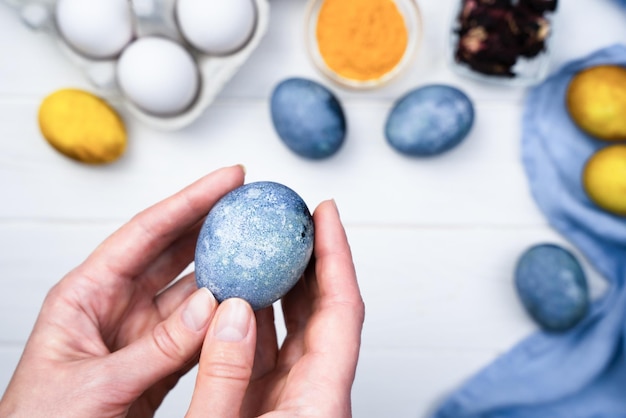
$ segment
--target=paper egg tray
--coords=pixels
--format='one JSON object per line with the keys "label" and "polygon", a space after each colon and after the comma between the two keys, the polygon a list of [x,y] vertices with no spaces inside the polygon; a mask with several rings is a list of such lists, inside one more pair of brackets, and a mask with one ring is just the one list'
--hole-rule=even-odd
{"label": "paper egg tray", "polygon": [[54,37],[60,49],[74,64],[78,66],[100,94],[114,94],[121,97],[123,104],[135,118],[155,128],[165,130],[176,130],[187,126],[199,117],[213,101],[224,86],[232,77],[255,49],[267,30],[269,18],[269,4],[267,0],[253,0],[256,8],[256,23],[251,37],[244,47],[229,55],[217,56],[206,55],[187,45],[180,32],[175,17],[175,0],[134,0],[130,2],[134,18],[135,39],[147,36],[161,36],[176,41],[189,51],[196,61],[200,77],[199,92],[193,104],[183,112],[172,116],[159,116],[148,113],[136,106],[124,96],[116,81],[116,65],[119,58],[97,60],[81,55],[69,47],[60,34],[55,19],[56,0],[4,0],[16,10],[25,24],[32,29],[45,32]]}

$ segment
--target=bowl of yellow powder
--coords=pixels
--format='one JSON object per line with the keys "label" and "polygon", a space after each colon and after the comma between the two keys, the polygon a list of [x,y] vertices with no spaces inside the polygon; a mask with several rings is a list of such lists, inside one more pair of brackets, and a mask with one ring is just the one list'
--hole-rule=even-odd
{"label": "bowl of yellow powder", "polygon": [[344,86],[363,89],[378,87],[393,79],[409,65],[415,55],[421,40],[422,28],[420,10],[415,0],[309,0],[307,12],[306,32],[307,44],[310,55],[317,68],[330,79]]}

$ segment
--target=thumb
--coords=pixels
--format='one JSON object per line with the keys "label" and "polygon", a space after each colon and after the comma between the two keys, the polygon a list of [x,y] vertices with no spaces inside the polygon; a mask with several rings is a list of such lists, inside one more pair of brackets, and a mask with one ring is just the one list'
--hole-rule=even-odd
{"label": "thumb", "polygon": [[183,368],[199,351],[208,326],[214,315],[217,307],[217,302],[208,289],[200,288],[187,298],[185,302],[164,321],[156,325],[152,331],[138,340],[109,356],[109,367],[119,370],[117,383],[138,395],[159,381]]}
{"label": "thumb", "polygon": [[256,325],[254,313],[248,303],[240,299],[228,299],[219,306],[215,319],[212,323],[206,337],[200,358],[198,374],[190,406],[186,418],[213,416],[223,418],[238,418],[243,401],[249,382],[253,366],[256,342]]}

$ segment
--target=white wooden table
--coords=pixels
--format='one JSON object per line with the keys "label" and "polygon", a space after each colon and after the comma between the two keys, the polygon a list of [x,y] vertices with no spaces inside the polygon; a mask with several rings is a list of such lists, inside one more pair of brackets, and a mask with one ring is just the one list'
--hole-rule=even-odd
{"label": "white wooden table", "polygon": [[[271,0],[270,27],[260,46],[199,121],[179,132],[161,132],[148,128],[125,114],[131,142],[127,154],[118,163],[103,168],[75,164],[53,151],[41,138],[35,117],[42,98],[61,87],[92,88],[47,36],[29,31],[8,8],[0,7],[0,286],[0,391],[6,387],[47,290],[91,251],[102,240],[134,214],[217,167],[243,162],[248,170],[247,181],[270,180],[285,183],[300,193],[312,209],[323,199],[336,198],[349,235],[367,312],[360,361],[353,393],[354,417],[424,417],[447,392],[536,329],[517,300],[512,284],[512,272],[517,256],[530,245],[547,240],[570,246],[550,228],[532,200],[520,159],[520,121],[525,89],[486,86],[457,77],[447,68],[444,53],[450,16],[455,0],[419,0],[424,20],[423,44],[410,70],[395,82],[376,91],[358,92],[344,91],[321,77],[307,57],[303,35],[305,0]],[[477,117],[472,133],[460,147],[438,158],[419,160],[400,156],[386,144],[383,134],[384,120],[395,99],[411,89],[432,82],[448,83],[464,89],[475,102]],[[304,76],[321,81],[337,94],[344,106],[350,131],[345,145],[334,158],[317,162],[300,159],[285,148],[274,133],[269,113],[268,98],[274,86],[288,76]],[[615,42],[626,41],[626,13],[611,0],[562,0],[556,21],[551,68]],[[164,417],[182,416],[188,404],[195,376],[191,372],[168,397],[157,416]],[[585,264],[595,295],[602,291],[603,281]]]}

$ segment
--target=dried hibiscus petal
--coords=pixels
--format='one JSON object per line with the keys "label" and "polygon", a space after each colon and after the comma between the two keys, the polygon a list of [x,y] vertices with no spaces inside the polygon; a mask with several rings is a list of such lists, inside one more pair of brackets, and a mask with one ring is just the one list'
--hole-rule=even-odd
{"label": "dried hibiscus petal", "polygon": [[526,7],[533,10],[538,13],[553,12],[557,9],[557,0],[519,0],[518,6]]}
{"label": "dried hibiscus petal", "polygon": [[556,0],[520,0],[514,4],[509,0],[464,0],[458,18],[459,27],[456,31],[459,39],[455,56],[457,61],[466,64],[476,71],[490,75],[515,76],[512,70],[519,57],[533,58],[545,49],[545,42],[550,31],[549,21],[542,15],[546,11],[553,11],[556,7]]}

